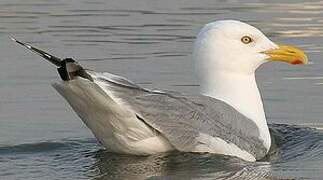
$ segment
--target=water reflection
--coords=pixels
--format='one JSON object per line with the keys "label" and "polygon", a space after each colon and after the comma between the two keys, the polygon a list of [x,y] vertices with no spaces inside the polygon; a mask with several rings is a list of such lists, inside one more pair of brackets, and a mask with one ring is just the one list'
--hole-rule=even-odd
{"label": "water reflection", "polygon": [[93,178],[97,180],[110,179],[188,179],[249,179],[292,179],[298,177],[320,177],[320,174],[310,175],[311,171],[318,171],[317,163],[321,162],[323,151],[323,132],[310,128],[305,128],[301,126],[293,126],[274,124],[270,126],[273,141],[273,145],[268,156],[261,161],[257,162],[246,162],[239,159],[228,156],[203,153],[187,153],[173,152],[156,155],[141,157],[126,155],[118,155],[101,150],[96,152],[93,157],[97,161],[93,164],[92,169],[98,169],[98,174]]}
{"label": "water reflection", "polygon": [[96,155],[97,160],[98,160],[95,166],[99,169],[100,175],[94,178],[98,180],[109,179],[147,179],[145,178],[154,179],[229,179],[261,179],[267,177],[271,177],[270,167],[269,163],[264,162],[254,163],[249,163],[230,157],[218,155],[189,153],[182,153],[176,152],[158,155],[154,155],[146,157],[137,157],[121,155],[117,156],[112,153],[108,153],[100,150]]}
{"label": "water reflection", "polygon": [[[93,179],[97,180],[114,179],[132,179],[136,180],[147,179],[197,179],[201,180],[222,179],[292,179],[305,178],[318,179],[323,175],[321,171],[323,156],[323,131],[299,126],[292,126],[277,124],[272,124],[270,127],[274,142],[269,154],[266,158],[258,162],[246,162],[239,159],[228,156],[203,153],[188,153],[172,152],[144,157],[118,154],[107,152],[98,145],[94,138],[86,139],[67,139],[60,141],[45,142],[30,144],[24,144],[12,146],[0,146],[0,176],[5,177],[10,176],[16,179],[23,177],[27,179],[31,177],[49,177],[61,179]],[[41,168],[41,171],[36,171],[30,174],[26,169],[36,169]],[[53,175],[52,170],[58,171]]]}

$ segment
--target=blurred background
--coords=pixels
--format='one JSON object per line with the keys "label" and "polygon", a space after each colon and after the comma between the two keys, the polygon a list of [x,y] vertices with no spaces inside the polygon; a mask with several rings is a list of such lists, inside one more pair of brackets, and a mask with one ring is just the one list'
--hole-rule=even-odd
{"label": "blurred background", "polygon": [[[5,147],[31,143],[76,139],[87,142],[91,151],[100,149],[90,132],[67,104],[49,84],[59,79],[54,67],[11,41],[8,36],[30,43],[59,57],[72,57],[81,62],[84,66],[97,71],[106,71],[123,76],[145,87],[172,90],[191,93],[198,93],[198,85],[193,72],[191,54],[195,37],[204,24],[220,19],[236,19],[252,24],[260,29],[275,42],[295,45],[306,51],[311,64],[306,66],[293,66],[281,63],[269,63],[262,66],[257,72],[258,85],[263,97],[268,123],[297,124],[320,128],[323,123],[323,64],[322,60],[323,40],[323,1],[287,0],[283,1],[267,0],[247,0],[243,1],[233,0],[165,0],[161,1],[151,0],[23,0],[0,0],[0,147]],[[16,167],[16,162],[1,159],[6,172],[10,172],[10,167]],[[21,162],[26,161],[23,157]]]}

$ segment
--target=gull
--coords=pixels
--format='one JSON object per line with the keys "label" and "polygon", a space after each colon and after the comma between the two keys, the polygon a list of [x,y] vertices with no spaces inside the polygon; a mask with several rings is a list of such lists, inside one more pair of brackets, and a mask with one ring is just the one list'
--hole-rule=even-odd
{"label": "gull", "polygon": [[261,96],[256,83],[255,72],[258,67],[266,62],[279,61],[291,64],[307,64],[308,60],[304,52],[294,46],[276,44],[269,39],[258,29],[241,21],[233,20],[222,20],[208,23],[200,30],[195,43],[193,55],[196,73],[200,86],[200,94],[187,94],[176,92],[151,90],[139,86],[123,77],[106,72],[102,73],[83,68],[78,62],[71,58],[61,59],[35,47],[12,38],[12,40],[22,45],[41,56],[56,66],[62,80],[51,84],[66,100],[76,113],[93,133],[99,142],[108,150],[112,152],[137,155],[147,155],[171,151],[216,153],[238,157],[247,161],[254,161],[259,160],[266,156],[271,146],[271,138],[267,124]]}

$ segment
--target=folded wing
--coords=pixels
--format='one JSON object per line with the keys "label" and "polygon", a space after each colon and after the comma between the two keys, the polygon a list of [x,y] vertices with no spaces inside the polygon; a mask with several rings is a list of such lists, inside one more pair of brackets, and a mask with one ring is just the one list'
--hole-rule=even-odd
{"label": "folded wing", "polygon": [[[240,149],[249,153],[258,159],[265,157],[266,150],[259,138],[259,134],[257,126],[249,119],[224,102],[213,98],[201,95],[187,95],[178,93],[170,92],[153,91],[142,88],[124,78],[108,73],[97,73],[92,71],[88,71],[94,82],[98,85],[108,94],[126,106],[131,108],[139,118],[153,128],[160,132],[163,136],[167,138],[174,147],[179,150],[188,152],[197,151],[212,151],[212,147],[215,152],[220,148],[214,144],[220,141],[232,145],[236,146]],[[218,141],[212,141],[213,138]]]}

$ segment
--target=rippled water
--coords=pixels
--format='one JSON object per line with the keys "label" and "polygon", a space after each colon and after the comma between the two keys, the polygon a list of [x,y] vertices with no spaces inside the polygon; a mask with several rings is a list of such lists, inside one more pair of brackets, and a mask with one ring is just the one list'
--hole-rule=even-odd
{"label": "rippled water", "polygon": [[[201,1],[185,0],[170,1],[130,0],[109,1],[99,0],[72,0],[68,1],[58,0],[1,0],[0,5],[0,137],[0,179],[185,179],[323,179],[323,133],[320,129],[323,125],[323,73],[321,57],[323,53],[323,2],[317,1],[306,2],[302,0],[274,1],[247,0],[242,2],[235,0],[205,0]],[[306,66],[291,66],[283,64],[265,64],[257,73],[258,83],[263,95],[267,117],[277,146],[264,161],[253,163],[247,163],[231,157],[207,154],[175,153],[157,155],[146,157],[138,157],[121,155],[105,152],[63,99],[50,86],[50,82],[58,80],[56,70],[38,57],[10,42],[9,35],[43,48],[61,57],[73,57],[81,61],[84,66],[100,71],[107,71],[124,76],[148,88],[156,88],[196,93],[198,86],[192,72],[191,51],[195,35],[204,24],[215,20],[232,18],[242,20],[259,27],[273,40],[277,42],[293,44],[302,47],[308,54],[312,65]],[[299,126],[289,126],[281,124],[296,124]]]}

